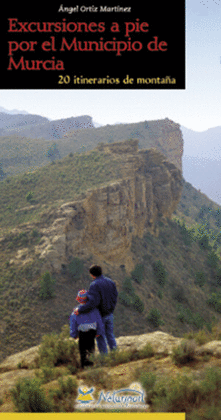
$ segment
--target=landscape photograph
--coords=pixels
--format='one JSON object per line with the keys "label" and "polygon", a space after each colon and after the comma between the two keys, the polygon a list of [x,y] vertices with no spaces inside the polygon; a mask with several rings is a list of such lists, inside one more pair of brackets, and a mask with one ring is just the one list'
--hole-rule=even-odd
{"label": "landscape photograph", "polygon": [[[0,413],[100,413],[104,412],[184,413],[187,420],[221,419],[221,138],[220,99],[221,92],[220,4],[214,1],[187,0],[186,5],[186,90],[76,90],[72,89],[42,90],[0,89],[0,382]],[[118,293],[113,315],[113,325],[116,347],[103,354],[95,341],[95,351],[90,352],[88,366],[82,367],[78,338],[71,336],[70,318],[78,304],[79,291],[88,291],[93,280],[89,268],[94,265],[101,267],[104,276],[114,281]]]}

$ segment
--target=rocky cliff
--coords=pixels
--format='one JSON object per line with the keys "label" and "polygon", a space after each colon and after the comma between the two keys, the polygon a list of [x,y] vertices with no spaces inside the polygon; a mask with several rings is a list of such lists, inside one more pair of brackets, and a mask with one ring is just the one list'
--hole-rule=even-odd
{"label": "rocky cliff", "polygon": [[59,271],[74,256],[85,258],[92,255],[100,263],[106,262],[118,266],[122,264],[130,271],[134,264],[130,250],[133,236],[142,237],[146,230],[156,234],[156,221],[160,218],[164,221],[172,215],[180,199],[182,188],[182,173],[173,163],[168,162],[162,154],[156,150],[138,150],[138,139],[98,146],[98,150],[117,154],[122,163],[122,177],[117,181],[88,191],[76,201],[63,204],[57,212],[53,224],[49,227],[42,230],[43,236],[41,245],[36,246],[35,253],[48,265],[50,270]]}

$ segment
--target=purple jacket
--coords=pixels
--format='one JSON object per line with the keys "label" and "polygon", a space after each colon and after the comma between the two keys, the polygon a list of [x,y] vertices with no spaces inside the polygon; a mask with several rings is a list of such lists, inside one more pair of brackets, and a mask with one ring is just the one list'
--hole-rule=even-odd
{"label": "purple jacket", "polygon": [[109,278],[105,277],[101,275],[94,280],[91,284],[89,289],[87,293],[87,298],[88,298],[87,302],[79,307],[79,314],[81,314],[91,310],[91,309],[98,308],[102,317],[109,315],[113,313],[117,302],[117,298],[118,294],[115,283]]}
{"label": "purple jacket", "polygon": [[[96,330],[96,334],[99,335],[103,335],[105,334],[104,330],[104,326],[102,321],[101,316],[97,308],[95,308],[89,312],[77,315],[74,314],[74,309],[70,317],[70,336],[74,338],[77,338],[79,334],[79,331],[87,331],[91,329],[92,329]],[[80,305],[79,308],[80,308],[85,305]]]}

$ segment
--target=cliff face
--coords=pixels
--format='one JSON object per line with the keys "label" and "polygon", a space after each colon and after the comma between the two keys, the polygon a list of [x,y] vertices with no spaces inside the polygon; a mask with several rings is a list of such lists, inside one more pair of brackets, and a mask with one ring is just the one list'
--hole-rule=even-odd
{"label": "cliff face", "polygon": [[36,248],[36,252],[55,270],[60,270],[62,265],[66,265],[70,258],[76,256],[83,258],[92,255],[97,262],[118,265],[124,264],[129,269],[133,269],[133,261],[130,252],[133,236],[142,237],[145,231],[155,232],[155,223],[157,219],[163,220],[170,218],[180,199],[182,187],[182,173],[173,163],[166,162],[164,156],[154,149],[138,151],[138,140],[131,140],[98,147],[110,153],[117,153],[122,162],[123,176],[120,180],[96,189],[90,190],[79,200],[62,205],[57,213],[56,218],[52,226],[44,230],[44,240],[42,245]]}

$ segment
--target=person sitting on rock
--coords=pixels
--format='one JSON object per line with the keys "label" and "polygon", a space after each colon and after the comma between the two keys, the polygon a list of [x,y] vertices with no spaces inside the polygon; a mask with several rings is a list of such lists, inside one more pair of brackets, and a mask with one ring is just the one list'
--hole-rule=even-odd
{"label": "person sitting on rock", "polygon": [[[72,312],[70,316],[70,336],[75,339],[79,337],[79,349],[81,360],[81,367],[93,365],[93,362],[88,359],[88,353],[90,354],[94,353],[95,349],[95,336],[97,337],[104,334],[104,327],[99,310],[96,307],[88,312],[80,314],[79,316],[75,315],[74,310]],[[86,304],[87,300],[87,291],[83,289],[79,291],[76,300],[80,303],[79,307],[74,309],[79,309]]]}

